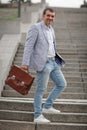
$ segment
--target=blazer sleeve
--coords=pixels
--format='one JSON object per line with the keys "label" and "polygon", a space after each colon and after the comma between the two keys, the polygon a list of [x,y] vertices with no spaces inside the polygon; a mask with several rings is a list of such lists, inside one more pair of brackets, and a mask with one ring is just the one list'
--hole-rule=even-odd
{"label": "blazer sleeve", "polygon": [[33,50],[33,48],[36,42],[38,34],[38,30],[36,26],[37,25],[33,25],[30,29],[27,36],[25,45],[24,50],[23,56],[22,65],[24,65],[29,66],[30,58],[31,54]]}

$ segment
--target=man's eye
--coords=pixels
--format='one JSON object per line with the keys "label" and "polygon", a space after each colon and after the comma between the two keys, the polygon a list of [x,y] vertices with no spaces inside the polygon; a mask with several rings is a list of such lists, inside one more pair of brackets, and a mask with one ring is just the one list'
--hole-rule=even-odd
{"label": "man's eye", "polygon": [[52,15],[47,15],[47,17],[51,17],[54,18],[54,16]]}
{"label": "man's eye", "polygon": [[54,16],[50,16],[53,18],[54,18]]}
{"label": "man's eye", "polygon": [[50,15],[46,15],[49,17],[50,17]]}

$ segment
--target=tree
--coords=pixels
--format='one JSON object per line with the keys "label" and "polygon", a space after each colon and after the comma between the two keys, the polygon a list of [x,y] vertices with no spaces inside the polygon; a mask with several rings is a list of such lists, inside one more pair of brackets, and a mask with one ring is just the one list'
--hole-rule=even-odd
{"label": "tree", "polygon": [[85,0],[84,1],[84,2],[81,6],[81,8],[87,8],[87,1]]}

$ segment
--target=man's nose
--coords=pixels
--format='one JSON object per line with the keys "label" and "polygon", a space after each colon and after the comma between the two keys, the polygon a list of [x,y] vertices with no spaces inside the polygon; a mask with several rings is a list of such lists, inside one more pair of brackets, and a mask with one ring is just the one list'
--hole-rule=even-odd
{"label": "man's nose", "polygon": [[51,17],[50,15],[49,19],[53,19],[52,15]]}

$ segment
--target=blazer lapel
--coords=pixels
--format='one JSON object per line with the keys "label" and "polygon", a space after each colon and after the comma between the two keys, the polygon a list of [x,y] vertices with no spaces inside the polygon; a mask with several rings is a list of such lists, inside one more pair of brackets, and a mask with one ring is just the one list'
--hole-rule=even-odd
{"label": "blazer lapel", "polygon": [[49,44],[46,31],[45,28],[45,26],[43,22],[41,22],[41,25],[42,31],[47,42]]}

